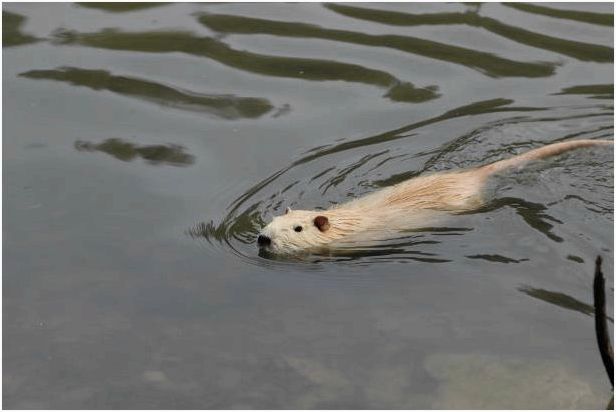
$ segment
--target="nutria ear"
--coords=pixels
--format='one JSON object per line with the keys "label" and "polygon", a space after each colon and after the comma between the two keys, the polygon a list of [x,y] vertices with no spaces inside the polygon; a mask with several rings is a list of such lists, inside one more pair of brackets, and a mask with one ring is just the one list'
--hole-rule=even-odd
{"label": "nutria ear", "polygon": [[320,215],[314,218],[314,224],[322,233],[330,228],[330,225],[327,217]]}
{"label": "nutria ear", "polygon": [[284,214],[286,215],[287,214],[292,210],[290,207],[286,207],[285,210]]}

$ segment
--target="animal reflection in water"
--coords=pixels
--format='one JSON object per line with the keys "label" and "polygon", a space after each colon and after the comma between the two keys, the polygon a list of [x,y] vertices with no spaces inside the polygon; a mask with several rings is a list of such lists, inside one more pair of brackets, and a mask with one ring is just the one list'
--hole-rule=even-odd
{"label": "animal reflection in water", "polygon": [[613,145],[613,141],[603,140],[576,140],[546,145],[517,156],[480,167],[439,173],[413,178],[395,185],[322,211],[295,210],[287,209],[284,215],[278,216],[262,229],[257,239],[261,252],[279,254],[289,254],[305,251],[314,251],[361,242],[371,242],[395,237],[402,230],[409,230],[428,227],[440,221],[447,215],[473,211],[485,205],[483,191],[490,176],[508,169],[521,168],[530,161],[542,159],[574,149],[604,145]]}

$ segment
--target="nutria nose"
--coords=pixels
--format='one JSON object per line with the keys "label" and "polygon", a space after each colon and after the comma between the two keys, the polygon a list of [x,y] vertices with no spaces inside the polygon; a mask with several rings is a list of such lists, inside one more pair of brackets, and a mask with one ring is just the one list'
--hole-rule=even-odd
{"label": "nutria nose", "polygon": [[263,235],[259,235],[257,239],[257,242],[259,246],[269,246],[271,243],[271,239],[268,237]]}

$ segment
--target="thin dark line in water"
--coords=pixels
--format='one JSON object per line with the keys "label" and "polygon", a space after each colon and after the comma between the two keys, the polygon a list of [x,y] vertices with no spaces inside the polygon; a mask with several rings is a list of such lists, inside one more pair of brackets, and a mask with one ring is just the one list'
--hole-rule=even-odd
{"label": "thin dark line in water", "polygon": [[542,108],[520,107],[502,107],[514,102],[509,99],[497,98],[473,103],[456,108],[437,116],[389,131],[373,136],[337,144],[328,147],[296,161],[292,166],[308,162],[316,158],[356,148],[379,144],[401,139],[406,137],[402,133],[442,121],[460,117],[500,112],[509,111],[513,112],[518,111],[522,112],[527,111],[542,111],[548,109]]}
{"label": "thin dark line in water", "polygon": [[373,167],[368,170],[367,173],[371,172],[378,169],[383,165],[388,162],[392,160],[403,158],[409,155],[403,154],[399,155],[397,155],[391,156],[383,160],[378,163]]}
{"label": "thin dark line in water", "polygon": [[566,141],[567,140],[577,137],[595,133],[600,132],[606,130],[613,130],[614,125],[608,125],[606,126],[601,126],[591,130],[585,131],[576,132],[566,135],[563,137],[554,140],[554,142]]}
{"label": "thin dark line in water", "polygon": [[550,205],[554,204],[558,204],[572,199],[580,202],[584,205],[587,210],[600,214],[604,214],[613,215],[614,211],[613,207],[611,208],[603,207],[599,204],[597,202],[593,202],[582,197],[577,195],[569,194],[564,197],[561,201],[554,202]]}
{"label": "thin dark line in water", "polygon": [[361,159],[354,163],[343,169],[333,178],[325,182],[319,186],[319,189],[323,189],[321,193],[324,196],[328,189],[335,187],[339,184],[351,173],[365,164],[369,161],[389,152],[389,150],[385,150],[374,154],[365,155]]}
{"label": "thin dark line in water", "polygon": [[309,180],[309,182],[313,182],[314,181],[331,171],[336,169],[335,167],[332,167],[328,168],[314,176]]}
{"label": "thin dark line in water", "polygon": [[478,254],[476,255],[467,255],[466,257],[470,259],[478,259],[485,260],[490,262],[499,263],[503,263],[507,264],[512,263],[521,263],[530,260],[526,258],[520,259],[515,259],[504,256],[497,254]]}
{"label": "thin dark line in water", "polygon": [[[501,125],[512,123],[529,123],[562,120],[567,120],[603,116],[607,116],[604,114],[588,114],[590,115],[568,116],[560,118],[540,118],[518,117],[511,119],[499,120],[474,130],[465,135],[459,137],[452,141],[448,142],[437,148],[415,154],[414,157],[419,157],[429,155],[434,155],[426,161],[420,170],[411,171],[407,171],[393,175],[385,179],[372,181],[372,186],[377,187],[386,187],[425,173],[447,155],[452,153],[460,147],[467,145],[471,141],[476,140],[483,131],[488,130]],[[514,155],[519,153],[511,150],[512,147],[527,148],[531,147],[537,143],[546,144],[542,141],[526,141],[509,144],[507,147],[487,151],[485,156],[481,159],[475,161],[476,165],[486,164],[500,159],[505,155]],[[576,137],[595,133],[604,130],[612,130],[613,126],[602,126],[589,131],[585,130],[580,132],[576,132],[551,141],[553,143],[570,139]]]}
{"label": "thin dark line in water", "polygon": [[286,187],[280,191],[280,194],[283,194],[299,183],[301,182],[299,180],[290,184]]}

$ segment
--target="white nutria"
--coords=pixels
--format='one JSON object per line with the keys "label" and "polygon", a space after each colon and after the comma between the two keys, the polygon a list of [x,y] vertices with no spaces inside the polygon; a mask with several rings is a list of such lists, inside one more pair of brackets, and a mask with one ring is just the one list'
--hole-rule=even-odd
{"label": "white nutria", "polygon": [[349,242],[372,241],[387,238],[399,231],[429,227],[445,215],[473,211],[484,205],[483,192],[487,179],[492,175],[506,169],[521,167],[528,162],[556,155],[574,149],[602,145],[614,145],[610,140],[577,140],[551,144],[508,159],[499,161],[480,167],[432,174],[413,178],[395,185],[322,211],[291,210],[287,209],[284,215],[275,217],[259,234],[257,242],[260,248],[276,253],[291,253],[335,246]]}

